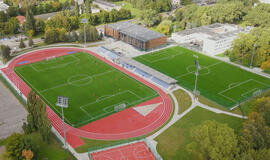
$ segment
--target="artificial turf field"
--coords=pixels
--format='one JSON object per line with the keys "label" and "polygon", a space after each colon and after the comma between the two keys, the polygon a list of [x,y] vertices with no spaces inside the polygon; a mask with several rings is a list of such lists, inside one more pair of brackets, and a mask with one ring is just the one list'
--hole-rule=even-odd
{"label": "artificial turf field", "polygon": [[201,95],[229,109],[249,98],[260,93],[265,90],[270,89],[270,79],[261,76],[247,71],[240,68],[224,62],[190,50],[178,46],[173,47],[162,50],[152,53],[136,57],[134,59],[161,72],[177,80],[179,85],[185,88],[190,90],[194,90],[195,79],[195,75],[196,67],[194,63],[195,58],[194,55],[198,56],[198,60],[201,67],[198,78],[198,90]]}
{"label": "artificial turf field", "polygon": [[69,98],[69,108],[64,109],[65,115],[65,121],[69,124],[75,127],[79,127],[109,115],[115,113],[114,107],[123,104],[128,108],[158,96],[158,95],[155,91],[136,80],[128,76],[109,65],[87,53],[80,52],[68,55],[67,55],[17,67],[13,70],[60,116],[61,108],[56,106],[57,96],[65,96]]}

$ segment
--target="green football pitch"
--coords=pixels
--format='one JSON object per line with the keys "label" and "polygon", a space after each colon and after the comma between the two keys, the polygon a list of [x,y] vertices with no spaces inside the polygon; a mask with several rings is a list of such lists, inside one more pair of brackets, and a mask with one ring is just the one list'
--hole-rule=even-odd
{"label": "green football pitch", "polygon": [[59,116],[62,109],[56,106],[57,96],[65,96],[69,98],[69,107],[64,110],[66,122],[75,127],[79,127],[101,118],[107,116],[116,112],[115,109],[116,106],[126,106],[125,108],[131,107],[138,104],[155,97],[159,95],[155,91],[136,80],[130,77],[109,65],[89,54],[80,52],[75,54],[67,55],[52,59],[17,67],[13,70],[52,108]]}
{"label": "green football pitch", "polygon": [[179,85],[185,88],[194,91],[195,81],[195,75],[196,67],[194,61],[198,55],[198,60],[201,67],[198,78],[198,88],[199,94],[229,109],[249,98],[262,92],[270,87],[270,79],[261,76],[247,71],[235,66],[221,61],[198,53],[178,46],[177,46],[137,57],[134,59],[161,72],[177,80]]}

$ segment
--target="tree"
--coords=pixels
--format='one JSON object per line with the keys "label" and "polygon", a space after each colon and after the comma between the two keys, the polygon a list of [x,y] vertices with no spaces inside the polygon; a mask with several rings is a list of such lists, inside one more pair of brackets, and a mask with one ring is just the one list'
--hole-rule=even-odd
{"label": "tree", "polygon": [[75,3],[74,12],[76,17],[79,17],[80,15],[80,9],[78,3],[78,2]]}
{"label": "tree", "polygon": [[4,11],[0,11],[0,22],[3,23],[7,21],[7,17],[8,17],[5,13]]}
{"label": "tree", "polygon": [[35,22],[32,11],[29,9],[26,11],[26,16],[24,24],[24,28],[26,32],[30,30],[34,30]]}
{"label": "tree", "polygon": [[35,22],[35,31],[38,33],[45,32],[45,22],[43,20],[37,19]]}
{"label": "tree", "polygon": [[[88,25],[87,24],[85,32],[86,34],[86,41],[89,42],[95,41],[99,40],[99,36],[98,32],[94,26]],[[79,31],[79,35],[78,39],[80,42],[84,42],[84,30],[82,27]]]}
{"label": "tree", "polygon": [[30,91],[28,95],[27,108],[28,114],[27,119],[27,123],[28,124],[24,123],[23,128],[25,133],[27,134],[31,133],[35,131],[39,131],[43,140],[44,141],[48,143],[50,142],[51,130],[51,125],[49,120],[47,116],[46,106],[45,105],[41,100],[42,99],[37,98],[37,95],[32,91]]}
{"label": "tree", "polygon": [[24,41],[23,43],[23,39],[20,40],[19,48],[21,48],[21,49],[26,47]]}
{"label": "tree", "polygon": [[157,26],[157,31],[161,33],[166,35],[170,35],[170,34],[172,30],[172,22],[170,21],[164,21]]}
{"label": "tree", "polygon": [[247,15],[243,18],[247,24],[248,25],[250,25],[258,27],[258,26],[263,27],[270,27],[270,18],[269,14],[270,10],[270,5],[268,4],[261,3],[257,5],[257,6],[247,13]]}
{"label": "tree", "polygon": [[28,46],[32,47],[34,44],[32,37],[27,38],[29,39],[28,44]]}
{"label": "tree", "polygon": [[11,55],[10,54],[10,50],[9,46],[3,45],[1,45],[0,48],[0,52],[3,59],[2,60],[4,64],[10,59]]}
{"label": "tree", "polygon": [[91,5],[92,1],[90,0],[86,0],[85,3],[85,12],[83,13],[87,14],[91,14],[92,13],[91,9]]}
{"label": "tree", "polygon": [[30,150],[24,149],[22,152],[22,157],[26,158],[24,159],[27,160],[32,160],[32,159],[34,156],[33,152]]}
{"label": "tree", "polygon": [[262,69],[265,71],[270,71],[270,57],[268,60],[262,63],[261,68]]}
{"label": "tree", "polygon": [[8,136],[7,141],[5,147],[8,158],[16,160],[22,160],[24,159],[22,154],[23,150],[30,150],[33,152],[34,158],[37,157],[37,152],[38,150],[36,144],[29,138],[21,134],[15,133],[13,133],[9,138]]}
{"label": "tree", "polygon": [[14,34],[18,33],[19,27],[20,29],[19,22],[17,19],[18,18],[13,17],[7,20],[9,21],[5,23],[4,33],[5,32],[7,34]]}
{"label": "tree", "polygon": [[[231,61],[235,61],[247,66],[249,66],[251,61],[253,52],[254,52],[254,60],[252,65],[256,67],[260,67],[261,66],[263,62],[267,61],[270,57],[269,53],[270,51],[270,29],[269,27],[263,28],[258,27],[260,28],[254,28],[250,33],[246,34],[240,34],[238,39],[235,39],[230,50],[227,50],[226,53],[229,57]],[[257,44],[256,45],[256,46],[253,45]]]}
{"label": "tree", "polygon": [[206,121],[197,127],[190,133],[193,139],[194,139],[192,143],[191,143],[187,146],[187,150],[197,159],[206,160],[230,160],[235,159],[238,157],[239,153],[237,136],[234,134],[234,130],[226,125],[227,124],[222,124],[215,121]]}
{"label": "tree", "polygon": [[265,123],[264,119],[262,115],[256,112],[251,112],[253,113],[250,113],[247,120],[243,123],[243,127],[240,133],[239,138],[239,142],[241,150],[244,151],[250,150],[252,149],[257,150],[265,148],[270,148],[270,129]]}
{"label": "tree", "polygon": [[154,10],[150,9],[148,9],[143,11],[142,11],[139,17],[140,21],[145,25],[149,27],[156,25],[161,21],[160,15]]}
{"label": "tree", "polygon": [[45,35],[44,37],[45,43],[50,44],[54,43],[59,42],[59,33],[57,29],[53,29],[49,28],[45,31]]}
{"label": "tree", "polygon": [[14,17],[18,15],[18,8],[13,6],[10,6],[7,11],[7,13],[10,17]]}

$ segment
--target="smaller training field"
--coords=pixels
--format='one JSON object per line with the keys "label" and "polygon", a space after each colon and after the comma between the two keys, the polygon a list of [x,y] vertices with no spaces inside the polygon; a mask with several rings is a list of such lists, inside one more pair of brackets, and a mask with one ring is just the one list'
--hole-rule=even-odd
{"label": "smaller training field", "polygon": [[139,142],[131,144],[115,148],[110,149],[103,151],[91,153],[91,156],[92,160],[156,160],[155,156],[153,154],[146,144],[145,142]]}
{"label": "smaller training field", "polygon": [[195,58],[194,55],[198,56],[198,60],[201,67],[198,78],[198,94],[199,94],[229,109],[237,105],[251,97],[257,95],[266,90],[270,88],[270,79],[261,76],[247,71],[235,66],[221,61],[178,46],[177,46],[137,57],[134,59],[157,70],[168,75],[169,76],[178,80],[178,84],[189,90],[194,90],[195,78],[196,67],[194,63]]}
{"label": "smaller training field", "polygon": [[152,89],[147,86],[123,73],[111,66],[91,55],[83,52],[70,52],[70,54],[58,57],[50,57],[45,60],[39,62],[18,66],[13,70],[50,106],[60,117],[61,113],[61,109],[55,105],[57,100],[57,96],[65,96],[69,98],[69,107],[65,111],[65,121],[74,127],[79,127],[107,116],[122,110],[136,105],[158,96],[158,94]]}

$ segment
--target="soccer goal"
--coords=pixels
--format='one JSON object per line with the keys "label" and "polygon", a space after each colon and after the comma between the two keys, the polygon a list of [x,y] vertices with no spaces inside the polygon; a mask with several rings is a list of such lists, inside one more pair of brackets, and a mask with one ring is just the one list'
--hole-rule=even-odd
{"label": "soccer goal", "polygon": [[57,58],[54,56],[50,56],[52,57],[48,57],[47,56],[46,61],[49,61],[55,59]]}
{"label": "soccer goal", "polygon": [[117,112],[119,112],[125,109],[126,109],[126,105],[127,104],[124,103],[120,104],[114,107],[114,111]]}

